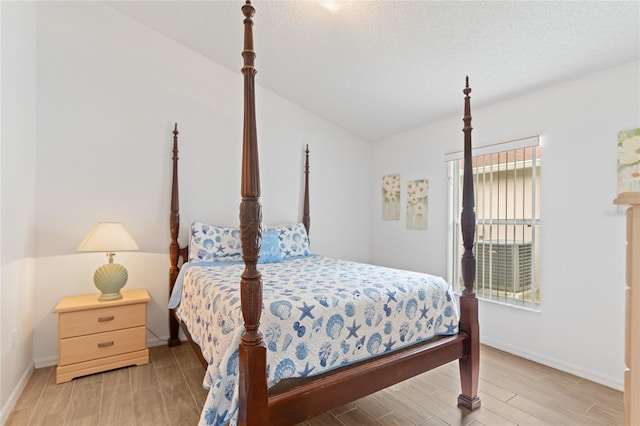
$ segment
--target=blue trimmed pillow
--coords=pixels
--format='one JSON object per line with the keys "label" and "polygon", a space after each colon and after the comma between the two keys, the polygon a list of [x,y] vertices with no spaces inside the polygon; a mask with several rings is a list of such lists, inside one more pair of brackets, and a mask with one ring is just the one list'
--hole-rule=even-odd
{"label": "blue trimmed pillow", "polygon": [[275,230],[278,234],[279,245],[282,259],[306,256],[310,255],[310,245],[306,229],[302,223],[294,225],[285,225],[266,228],[269,230]]}
{"label": "blue trimmed pillow", "polygon": [[189,261],[235,261],[242,260],[240,233],[238,228],[219,227],[196,221],[192,223],[189,244]]}
{"label": "blue trimmed pillow", "polygon": [[279,244],[279,235],[277,229],[268,229],[262,232],[262,240],[261,244],[260,253],[259,263],[276,263],[282,261],[281,250]]}

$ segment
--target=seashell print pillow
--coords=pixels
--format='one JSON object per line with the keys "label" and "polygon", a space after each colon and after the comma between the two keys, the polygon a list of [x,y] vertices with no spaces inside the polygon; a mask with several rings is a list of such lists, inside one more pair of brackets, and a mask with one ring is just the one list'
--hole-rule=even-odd
{"label": "seashell print pillow", "polygon": [[306,229],[302,223],[294,225],[284,225],[272,227],[268,227],[267,230],[274,230],[278,232],[279,245],[282,259],[297,257],[307,256],[311,254],[309,241]]}
{"label": "seashell print pillow", "polygon": [[238,228],[219,227],[196,221],[192,223],[189,244],[189,261],[238,261],[242,259],[240,232]]}

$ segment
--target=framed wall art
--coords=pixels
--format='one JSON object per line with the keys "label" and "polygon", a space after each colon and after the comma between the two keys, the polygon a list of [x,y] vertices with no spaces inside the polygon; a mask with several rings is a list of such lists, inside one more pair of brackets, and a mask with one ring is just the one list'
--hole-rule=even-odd
{"label": "framed wall art", "polygon": [[429,182],[425,178],[420,180],[415,180],[407,182],[407,216],[406,221],[408,229],[427,229],[427,223],[428,192]]}
{"label": "framed wall art", "polygon": [[618,152],[617,158],[618,190],[618,194],[625,192],[640,192],[640,128],[634,130],[620,131],[618,135],[618,144],[617,148]]}
{"label": "framed wall art", "polygon": [[383,220],[400,220],[400,174],[390,174],[382,177],[382,214]]}

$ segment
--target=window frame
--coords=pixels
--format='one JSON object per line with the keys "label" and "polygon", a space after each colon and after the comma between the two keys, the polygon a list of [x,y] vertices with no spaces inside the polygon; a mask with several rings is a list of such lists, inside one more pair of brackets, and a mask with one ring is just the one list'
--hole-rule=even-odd
{"label": "window frame", "polygon": [[[521,161],[516,159],[512,162],[507,161],[505,166],[501,163],[479,166],[474,168],[474,196],[478,197],[478,188],[481,181],[484,187],[488,185],[485,178],[480,180],[476,169],[483,168],[489,168],[492,173],[505,168],[509,172],[514,171],[514,177],[519,170],[531,168],[531,195],[530,199],[531,207],[531,219],[521,219],[515,218],[515,206],[513,218],[502,219],[486,218],[479,219],[476,212],[476,232],[474,240],[474,249],[479,244],[478,231],[481,226],[506,225],[530,226],[531,230],[531,288],[532,294],[529,300],[515,298],[515,285],[511,283],[513,291],[511,296],[507,297],[507,290],[505,289],[503,298],[498,294],[488,294],[478,290],[478,267],[476,271],[476,278],[474,285],[478,298],[488,301],[509,306],[531,310],[540,311],[542,299],[540,294],[539,275],[540,266],[539,261],[539,239],[541,228],[541,222],[539,205],[541,170],[541,139],[539,135],[514,140],[482,146],[472,149],[472,157],[508,152],[514,150],[534,147],[535,155],[529,161],[525,158]],[[463,151],[444,154],[448,172],[448,210],[447,277],[458,295],[463,289],[459,275],[462,252],[461,251],[460,218],[462,208],[460,204],[461,178]],[[520,167],[508,168],[508,165],[521,163]],[[515,236],[511,244],[516,244]],[[525,244],[523,236],[521,244]],[[490,238],[489,245],[494,242]],[[497,293],[501,290],[495,289]],[[490,197],[491,202],[495,201]]]}

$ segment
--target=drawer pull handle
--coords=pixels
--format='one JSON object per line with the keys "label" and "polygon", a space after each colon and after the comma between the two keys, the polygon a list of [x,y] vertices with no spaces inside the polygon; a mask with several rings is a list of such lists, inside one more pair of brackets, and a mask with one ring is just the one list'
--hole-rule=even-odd
{"label": "drawer pull handle", "polygon": [[101,348],[109,347],[114,345],[114,341],[110,341],[108,342],[98,343],[98,347]]}
{"label": "drawer pull handle", "polygon": [[114,320],[114,316],[112,315],[110,316],[100,317],[98,318],[98,322],[105,322]]}

